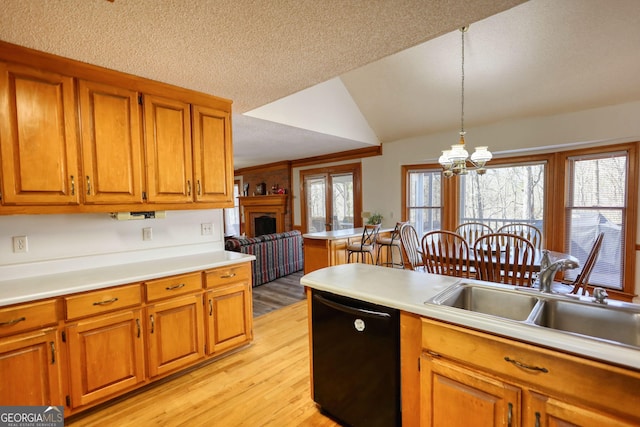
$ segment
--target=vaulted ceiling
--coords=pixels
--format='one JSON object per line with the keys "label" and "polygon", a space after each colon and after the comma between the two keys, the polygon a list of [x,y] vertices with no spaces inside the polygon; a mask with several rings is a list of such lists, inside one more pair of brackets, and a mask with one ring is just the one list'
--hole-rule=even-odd
{"label": "vaulted ceiling", "polygon": [[0,20],[1,40],[234,100],[234,160],[236,168],[313,156],[396,141],[409,137],[458,127],[460,118],[460,26],[472,24],[465,36],[465,125],[470,126],[529,116],[548,115],[640,100],[640,27],[636,22],[640,12],[639,0],[532,0],[524,3],[520,0],[327,0],[323,1],[269,0],[195,0],[186,2],[167,0],[58,0],[4,0]]}

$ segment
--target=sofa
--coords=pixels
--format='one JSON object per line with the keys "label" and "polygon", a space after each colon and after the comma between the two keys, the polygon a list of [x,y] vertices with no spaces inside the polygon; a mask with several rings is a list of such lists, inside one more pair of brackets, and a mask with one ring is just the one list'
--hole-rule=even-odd
{"label": "sofa", "polygon": [[225,243],[225,250],[255,255],[256,259],[252,266],[253,270],[253,287],[272,281],[280,277],[285,276],[303,269],[303,240],[301,232],[296,230],[286,232],[269,234],[251,238],[228,238]]}

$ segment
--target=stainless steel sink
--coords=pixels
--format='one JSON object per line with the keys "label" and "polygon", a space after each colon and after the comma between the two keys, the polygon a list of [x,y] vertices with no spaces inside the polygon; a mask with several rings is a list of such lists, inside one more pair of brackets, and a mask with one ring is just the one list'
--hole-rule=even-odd
{"label": "stainless steel sink", "polygon": [[544,301],[531,320],[534,324],[554,329],[613,341],[633,346],[640,347],[640,311],[631,309],[624,306],[608,306],[585,302],[550,299]]}
{"label": "stainless steel sink", "polygon": [[606,340],[616,343],[640,348],[640,305],[613,301],[608,304],[601,304],[560,295],[545,294],[533,289],[524,290],[515,286],[482,284],[461,282],[451,286],[426,302],[492,316],[534,326],[552,329],[566,333],[585,336],[593,339]]}
{"label": "stainless steel sink", "polygon": [[483,286],[467,284],[457,284],[447,292],[443,293],[440,298],[437,297],[431,301],[436,304],[453,307],[519,321],[523,321],[527,319],[538,299],[535,295],[519,293],[509,289],[494,288],[489,286]]}

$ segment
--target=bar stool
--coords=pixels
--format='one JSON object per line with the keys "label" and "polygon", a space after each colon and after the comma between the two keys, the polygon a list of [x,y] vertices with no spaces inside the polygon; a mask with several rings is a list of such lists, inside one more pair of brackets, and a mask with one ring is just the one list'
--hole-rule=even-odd
{"label": "bar stool", "polygon": [[374,264],[373,253],[375,249],[377,236],[380,228],[380,223],[375,225],[364,225],[361,241],[357,243],[349,244],[346,249],[348,254],[346,262],[351,263],[351,255],[356,254],[356,262],[367,263],[366,256],[368,254],[372,265]]}
{"label": "bar stool", "polygon": [[[400,233],[400,228],[407,222],[397,222],[393,231],[392,232],[390,237],[382,237],[378,236],[376,242],[378,245],[378,250],[376,260],[376,265],[396,267],[404,268],[404,263],[401,244]],[[381,262],[380,258],[381,258],[382,247],[386,247],[386,262]],[[394,249],[396,249],[400,259],[396,262]]]}

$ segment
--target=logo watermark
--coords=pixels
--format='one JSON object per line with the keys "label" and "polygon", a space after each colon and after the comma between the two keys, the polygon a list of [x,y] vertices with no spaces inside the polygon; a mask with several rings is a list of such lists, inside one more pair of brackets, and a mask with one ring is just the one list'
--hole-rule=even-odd
{"label": "logo watermark", "polygon": [[64,427],[64,413],[63,406],[0,406],[0,427]]}

